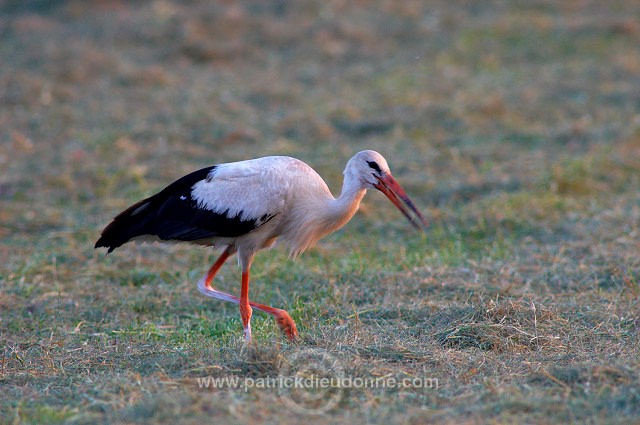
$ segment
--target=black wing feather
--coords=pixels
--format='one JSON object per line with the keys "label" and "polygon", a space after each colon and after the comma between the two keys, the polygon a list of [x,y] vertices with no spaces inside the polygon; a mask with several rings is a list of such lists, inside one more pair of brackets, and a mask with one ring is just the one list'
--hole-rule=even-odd
{"label": "black wing feather", "polygon": [[192,241],[216,237],[238,237],[251,231],[270,220],[273,216],[263,216],[258,219],[242,220],[239,214],[233,217],[229,217],[228,210],[222,213],[218,213],[199,206],[197,201],[191,198],[191,191],[194,184],[205,179],[216,167],[212,166],[198,170],[179,179],[158,193],[133,205],[118,215],[103,231],[100,239],[96,243],[94,248],[107,247],[109,252],[138,236],[150,235],[156,236],[162,240]]}

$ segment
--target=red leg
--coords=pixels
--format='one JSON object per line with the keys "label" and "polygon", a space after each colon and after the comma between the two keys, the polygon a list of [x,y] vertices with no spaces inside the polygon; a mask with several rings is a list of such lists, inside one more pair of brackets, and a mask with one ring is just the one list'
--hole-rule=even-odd
{"label": "red leg", "polygon": [[[288,313],[284,310],[275,308],[254,302],[248,300],[248,295],[249,273],[243,273],[242,277],[241,298],[235,296],[215,289],[211,284],[215,276],[219,271],[223,264],[229,257],[235,253],[235,248],[229,246],[221,255],[210,269],[204,279],[197,285],[200,292],[207,296],[234,303],[239,304],[245,330],[245,339],[247,336],[247,327],[250,338],[250,319],[252,311],[251,307],[272,315],[280,328],[287,336],[292,341],[296,339],[298,335],[295,323]],[[246,297],[247,303],[241,303],[245,289],[245,279],[246,281]],[[244,317],[248,317],[246,321]]]}
{"label": "red leg", "polygon": [[251,306],[261,311],[271,314],[275,319],[277,323],[280,328],[287,336],[289,340],[294,341],[297,339],[298,335],[297,329],[295,323],[288,313],[287,311],[254,302],[249,302],[250,306]]}
{"label": "red leg", "polygon": [[235,253],[235,248],[229,246],[220,256],[209,270],[206,277],[205,282],[205,287],[213,289],[211,284],[215,276],[218,272],[222,266],[224,262],[228,259],[228,257]]}
{"label": "red leg", "polygon": [[240,311],[243,324],[244,335],[246,342],[251,341],[251,332],[250,321],[252,314],[252,309],[248,298],[249,282],[249,271],[242,271],[242,282],[240,299],[239,304]]}

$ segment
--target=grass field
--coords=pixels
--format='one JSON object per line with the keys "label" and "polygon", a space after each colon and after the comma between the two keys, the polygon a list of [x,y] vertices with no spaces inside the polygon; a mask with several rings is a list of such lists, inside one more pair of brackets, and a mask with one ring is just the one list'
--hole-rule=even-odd
{"label": "grass field", "polygon": [[[342,423],[639,423],[640,411],[640,3],[632,1],[326,1],[88,1],[0,0],[0,424],[70,423]],[[269,316],[253,314],[254,344],[245,348],[237,307],[202,297],[195,286],[219,252],[183,245],[129,244],[108,256],[92,247],[100,231],[116,213],[188,172],[207,165],[272,154],[296,156],[310,163],[338,193],[344,164],[356,151],[375,148],[388,158],[393,172],[432,223],[428,234],[418,235],[380,193],[369,193],[353,222],[292,263],[279,248],[259,254],[253,268],[251,299],[287,309],[299,325],[301,342],[290,345]],[[343,385],[265,388],[274,379],[293,378],[342,378]],[[239,293],[240,270],[230,261],[216,282],[221,289]]]}

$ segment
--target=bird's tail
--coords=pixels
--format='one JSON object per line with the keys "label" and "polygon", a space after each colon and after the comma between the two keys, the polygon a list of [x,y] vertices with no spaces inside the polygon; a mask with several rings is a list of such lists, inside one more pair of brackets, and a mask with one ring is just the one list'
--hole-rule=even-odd
{"label": "bird's tail", "polygon": [[116,216],[110,224],[102,231],[101,236],[95,244],[94,248],[104,247],[108,248],[107,254],[134,238],[146,234],[146,229],[151,218],[148,210],[151,203],[149,197],[131,206]]}

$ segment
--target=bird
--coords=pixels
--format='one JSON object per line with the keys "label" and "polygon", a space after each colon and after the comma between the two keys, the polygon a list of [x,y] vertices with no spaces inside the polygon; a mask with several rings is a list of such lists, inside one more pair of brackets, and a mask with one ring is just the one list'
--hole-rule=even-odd
{"label": "bird", "polygon": [[[341,194],[335,199],[325,182],[315,170],[301,160],[286,156],[270,156],[210,166],[183,176],[159,192],[132,205],[119,214],[105,227],[94,248],[106,247],[108,253],[130,241],[186,242],[204,246],[224,248],[221,255],[198,283],[198,290],[206,296],[238,304],[242,321],[244,341],[249,342],[252,336],[250,322],[254,308],[272,315],[283,332],[292,341],[298,339],[297,326],[287,311],[249,300],[250,269],[257,251],[282,243],[289,249],[290,257],[295,258],[314,245],[319,240],[344,226],[355,214],[367,190],[376,189],[385,194],[417,230],[427,231],[427,221],[392,174],[384,157],[376,151],[365,150],[355,154],[346,164]],[[212,282],[226,260],[236,253],[241,271],[240,297],[214,289]]]}

